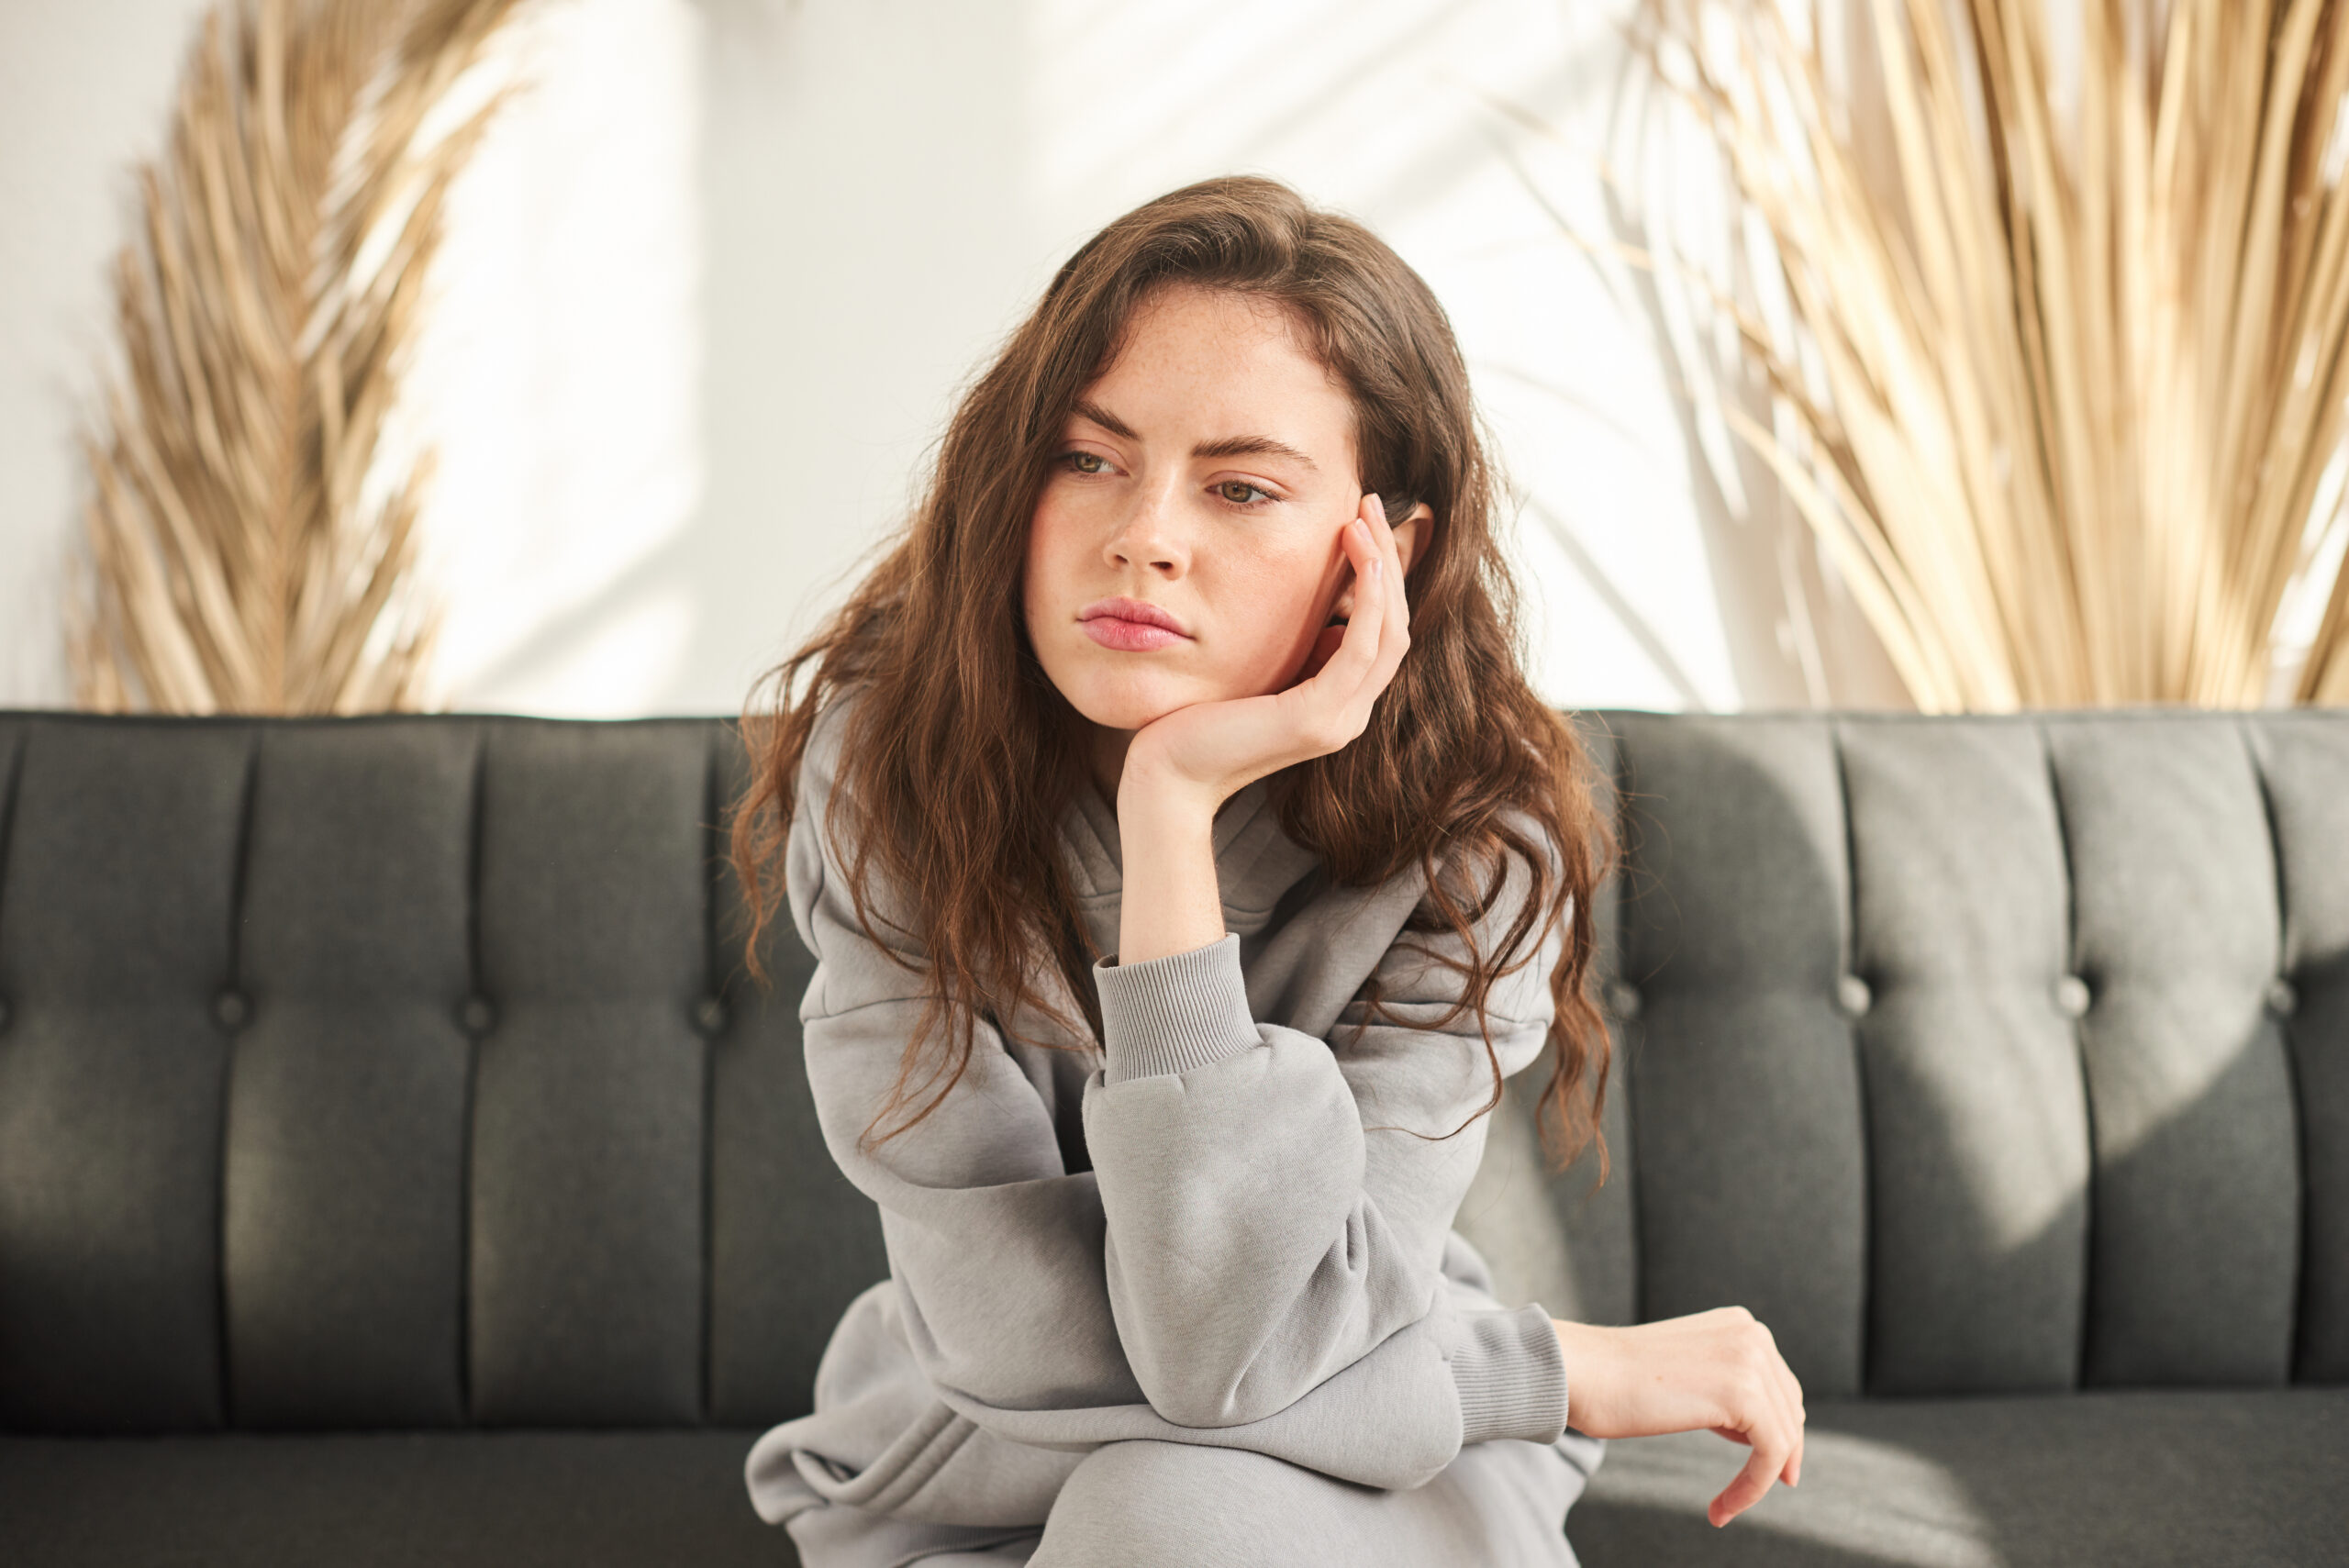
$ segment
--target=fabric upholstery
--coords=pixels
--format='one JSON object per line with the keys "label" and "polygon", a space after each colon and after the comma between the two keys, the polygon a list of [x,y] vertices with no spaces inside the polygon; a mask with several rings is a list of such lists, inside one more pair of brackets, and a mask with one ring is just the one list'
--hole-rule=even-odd
{"label": "fabric upholstery", "polygon": [[885,1271],[876,1225],[823,1150],[799,1061],[796,1008],[809,966],[785,920],[772,943],[772,991],[742,972],[739,894],[722,862],[718,817],[741,767],[730,733],[705,719],[601,725],[449,717],[311,722],[126,720],[0,715],[0,1424],[21,1432],[770,1423],[807,1408],[816,1359],[846,1301]]}
{"label": "fabric upholstery", "polygon": [[2349,1389],[2141,1391],[1811,1404],[1801,1486],[1777,1486],[1724,1528],[1714,1529],[1703,1510],[1742,1462],[1744,1452],[1703,1431],[1615,1444],[1569,1517],[1567,1533],[1584,1568],[2075,1568],[2075,1564],[2259,1564],[2263,1568],[2331,1568],[2349,1559],[2349,1509],[2340,1506],[2343,1454],[2349,1452]]}
{"label": "fabric upholstery", "polygon": [[0,1437],[0,1561],[42,1568],[120,1568],[139,1564],[230,1564],[242,1568],[796,1568],[792,1541],[752,1513],[740,1485],[741,1461],[755,1433],[711,1429],[698,1431],[438,1431],[255,1434],[96,1439]]}
{"label": "fabric upholstery", "polygon": [[[1621,795],[1619,947],[1607,955],[1630,1137],[1609,1140],[1633,1202],[1607,1209],[1589,1195],[1590,1164],[1545,1179],[1531,1158],[1530,1095],[1512,1096],[1519,1127],[1464,1208],[1464,1228],[1492,1254],[1503,1295],[1571,1301],[1637,1258],[1637,1320],[1740,1301],[1762,1317],[1814,1397],[2349,1382],[2349,714],[2151,712],[2005,717],[1586,715],[1585,733],[1605,740]],[[1529,1224],[1505,1181],[1574,1223]]]}
{"label": "fabric upholstery", "polygon": [[[592,724],[462,716],[345,721],[167,720],[0,713],[0,1559],[139,1562],[217,1539],[247,1561],[432,1559],[607,1562],[787,1560],[787,1545],[736,1505],[749,1434],[808,1409],[818,1358],[847,1300],[885,1271],[876,1223],[824,1151],[801,1065],[798,1004],[813,965],[785,919],[772,927],[763,991],[740,962],[743,912],[719,830],[744,762],[729,727],[704,719]],[[1546,1062],[1514,1083],[1460,1224],[1492,1259],[1502,1296],[1595,1322],[1633,1322],[1741,1301],[1769,1323],[1813,1402],[1807,1483],[1717,1536],[1700,1516],[1727,1463],[1709,1437],[1616,1444],[1572,1530],[1586,1561],[1738,1561],[2037,1562],[2112,1554],[2149,1562],[2326,1560],[2324,1488],[2349,1451],[2349,715],[2150,712],[2007,717],[1584,715],[1625,856],[1599,899],[1598,990],[1619,1042],[1605,1123],[1612,1172],[1546,1170],[1532,1108]],[[72,1500],[153,1495],[103,1519]],[[629,1520],[674,1520],[669,1550]]]}

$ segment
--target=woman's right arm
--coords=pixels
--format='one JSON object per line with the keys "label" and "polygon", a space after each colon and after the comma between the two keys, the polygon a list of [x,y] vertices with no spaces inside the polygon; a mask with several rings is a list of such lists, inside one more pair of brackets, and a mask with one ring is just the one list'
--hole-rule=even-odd
{"label": "woman's right arm", "polygon": [[1743,1307],[1732,1307],[1630,1327],[1604,1327],[1560,1321],[1554,1323],[1574,1395],[1574,1427],[1589,1436],[1602,1438],[1649,1436],[1706,1429],[1753,1451],[1743,1468],[1709,1507],[1709,1519],[1718,1528],[1759,1500],[1776,1480],[1798,1485],[1803,1448],[1805,1416],[1801,1389],[1767,1329]]}

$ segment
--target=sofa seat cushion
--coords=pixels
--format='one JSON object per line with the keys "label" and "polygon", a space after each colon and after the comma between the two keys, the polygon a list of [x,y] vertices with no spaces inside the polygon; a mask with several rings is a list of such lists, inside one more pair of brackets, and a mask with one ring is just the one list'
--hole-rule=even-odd
{"label": "sofa seat cushion", "polygon": [[756,1432],[721,1431],[524,1431],[202,1436],[173,1438],[0,1438],[0,1562],[63,1568],[236,1564],[242,1568],[532,1567],[536,1564],[791,1568],[796,1559],[785,1530],[763,1524],[750,1508],[741,1467]]}
{"label": "sofa seat cushion", "polygon": [[2125,1392],[1811,1404],[1801,1487],[1775,1487],[1759,1504],[1718,1532],[1705,1520],[1706,1505],[1742,1462],[1744,1451],[1706,1432],[1614,1442],[1567,1527],[1584,1568],[1639,1568],[1656,1563],[1936,1568],[2019,1568],[2076,1563],[2338,1565],[2349,1562],[2349,1387],[2263,1391]]}
{"label": "sofa seat cushion", "polygon": [[[1585,1568],[1719,1563],[1813,1568],[2016,1568],[2076,1562],[2324,1564],[2349,1562],[2349,1388],[1820,1403],[1811,1407],[1804,1485],[1776,1489],[1723,1531],[1706,1524],[1705,1504],[1735,1470],[1742,1451],[1705,1432],[1615,1442],[1569,1520],[1569,1534]],[[0,1439],[0,1562],[117,1568],[214,1563],[531,1567],[535,1564],[792,1568],[790,1540],[751,1513],[740,1474],[752,1431],[507,1432]]]}

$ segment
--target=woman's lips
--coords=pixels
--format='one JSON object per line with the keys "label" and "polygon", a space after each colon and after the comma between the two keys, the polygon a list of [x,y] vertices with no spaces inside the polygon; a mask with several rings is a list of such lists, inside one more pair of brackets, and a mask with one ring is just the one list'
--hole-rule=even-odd
{"label": "woman's lips", "polygon": [[1162,627],[1104,614],[1080,622],[1089,637],[1103,646],[1120,651],[1149,651],[1191,640],[1181,634]]}

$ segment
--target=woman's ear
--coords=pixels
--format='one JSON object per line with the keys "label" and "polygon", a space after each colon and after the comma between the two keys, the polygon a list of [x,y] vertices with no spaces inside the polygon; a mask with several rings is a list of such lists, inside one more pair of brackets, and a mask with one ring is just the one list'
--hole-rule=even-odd
{"label": "woman's ear", "polygon": [[[1428,503],[1420,502],[1402,519],[1392,524],[1406,578],[1431,533],[1432,509]],[[1355,583],[1349,570],[1348,581],[1334,604],[1331,617],[1334,622],[1351,619]]]}
{"label": "woman's ear", "polygon": [[1431,535],[1432,509],[1427,502],[1419,502],[1403,520],[1393,523],[1404,573],[1407,577],[1427,539]]}

